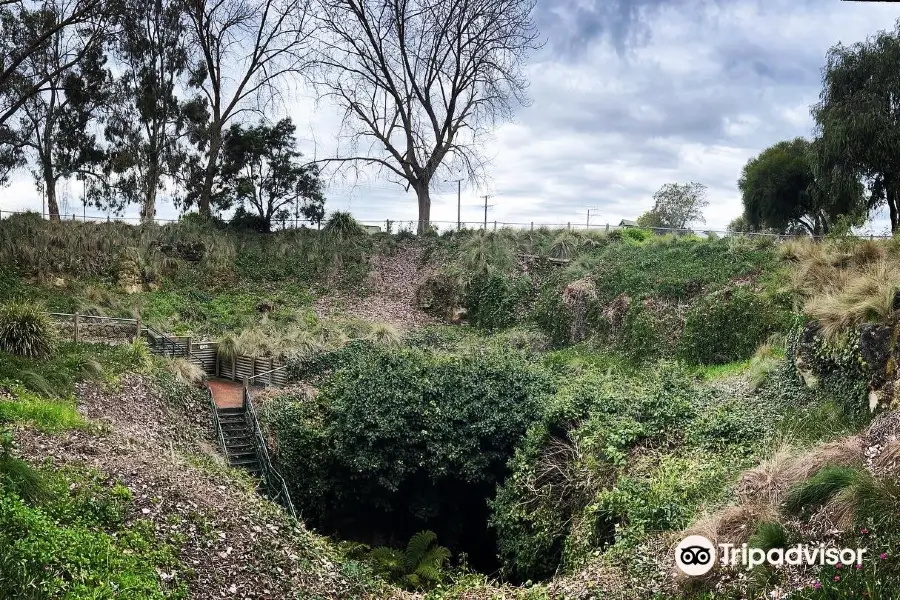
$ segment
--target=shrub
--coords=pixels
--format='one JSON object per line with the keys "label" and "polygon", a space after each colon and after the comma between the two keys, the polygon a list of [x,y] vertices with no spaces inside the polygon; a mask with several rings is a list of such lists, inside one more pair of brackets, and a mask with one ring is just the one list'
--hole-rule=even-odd
{"label": "shrub", "polygon": [[664,446],[675,442],[694,413],[695,389],[686,373],[673,364],[661,363],[655,373],[643,380],[620,377],[589,371],[562,386],[550,402],[541,421],[530,428],[511,461],[512,473],[504,482],[491,502],[491,523],[497,532],[499,553],[505,572],[520,579],[540,579],[553,575],[562,560],[568,538],[575,524],[582,521],[594,523],[584,535],[586,544],[602,544],[610,542],[617,509],[596,509],[591,517],[584,512],[603,489],[615,482],[617,471],[625,466],[631,450],[639,445]]}
{"label": "shrub", "polygon": [[41,359],[46,358],[53,354],[57,341],[56,330],[49,316],[40,308],[32,304],[21,302],[10,302],[0,308],[0,350],[19,356]]}
{"label": "shrub", "polygon": [[[387,533],[393,527],[401,534],[411,526],[435,523],[435,531],[452,546],[462,537],[485,531],[487,518],[485,500],[505,473],[506,463],[529,423],[536,417],[542,398],[552,383],[547,373],[527,363],[518,353],[485,349],[469,353],[452,354],[407,348],[391,349],[356,342],[335,355],[323,357],[317,371],[324,374],[315,403],[291,402],[267,415],[276,433],[280,461],[299,509],[319,526]],[[480,551],[491,557],[490,547],[482,543]]]}
{"label": "shrub", "polygon": [[475,278],[469,283],[465,298],[468,319],[472,325],[489,330],[493,330],[513,326],[519,319],[520,315],[524,313],[524,305],[525,299],[533,288],[531,280],[528,276],[509,276],[496,273],[488,276]]}
{"label": "shrub", "polygon": [[790,319],[790,313],[761,295],[743,287],[738,287],[711,294],[700,299],[686,315],[684,329],[677,353],[682,359],[695,364],[718,364],[747,359],[752,356],[756,348],[774,332],[786,330]]}

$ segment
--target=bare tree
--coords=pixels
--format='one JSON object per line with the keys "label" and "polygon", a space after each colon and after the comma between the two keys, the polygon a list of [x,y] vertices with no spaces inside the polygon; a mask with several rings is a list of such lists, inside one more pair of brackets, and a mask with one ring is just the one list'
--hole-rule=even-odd
{"label": "bare tree", "polygon": [[311,32],[308,0],[189,0],[189,30],[207,74],[200,85],[206,110],[193,110],[195,125],[194,140],[205,156],[191,168],[187,205],[196,203],[202,213],[208,214],[213,199],[226,125],[244,111],[260,112],[280,92],[277,86],[287,74],[301,72],[308,63],[307,53]]}
{"label": "bare tree", "polygon": [[452,165],[466,170],[471,178],[478,179],[484,170],[479,151],[485,135],[499,121],[511,119],[515,105],[526,104],[527,82],[521,71],[527,54],[536,47],[537,34],[531,16],[535,0],[318,0],[322,44],[314,84],[322,97],[330,99],[343,109],[349,153],[326,161],[376,166],[393,180],[415,190],[418,202],[420,234],[430,226],[430,185],[440,167]]}

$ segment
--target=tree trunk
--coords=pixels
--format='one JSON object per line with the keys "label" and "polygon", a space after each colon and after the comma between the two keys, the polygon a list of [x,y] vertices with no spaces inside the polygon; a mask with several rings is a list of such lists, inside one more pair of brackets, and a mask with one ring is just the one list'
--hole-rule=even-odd
{"label": "tree trunk", "polygon": [[155,208],[157,192],[156,178],[155,171],[152,169],[147,181],[148,186],[145,191],[145,195],[141,213],[141,223],[153,223],[155,218],[156,210]]}
{"label": "tree trunk", "polygon": [[418,223],[417,234],[421,235],[427,232],[430,226],[430,213],[431,203],[429,186],[425,184],[416,186],[416,190],[418,202],[418,211],[419,218]]}
{"label": "tree trunk", "polygon": [[892,235],[898,233],[898,217],[897,195],[895,190],[894,190],[889,187],[886,191],[886,196],[890,219]]}
{"label": "tree trunk", "polygon": [[56,189],[56,181],[51,169],[45,167],[43,171],[43,181],[47,197],[47,205],[49,217],[52,220],[60,220],[59,208],[57,200]]}
{"label": "tree trunk", "polygon": [[213,127],[210,132],[210,142],[203,184],[199,200],[199,212],[204,215],[211,215],[211,196],[215,178],[218,157],[221,147],[221,134],[217,127]]}

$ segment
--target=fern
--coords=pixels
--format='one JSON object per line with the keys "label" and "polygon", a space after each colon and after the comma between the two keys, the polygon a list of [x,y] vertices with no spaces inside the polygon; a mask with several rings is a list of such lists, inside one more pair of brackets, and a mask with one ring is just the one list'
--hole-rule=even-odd
{"label": "fern", "polygon": [[441,582],[445,576],[443,570],[452,556],[447,548],[436,544],[437,536],[433,531],[425,530],[414,534],[408,542],[406,550],[402,552],[393,548],[379,547],[372,550],[368,555],[376,572],[394,582],[415,590],[432,588]]}

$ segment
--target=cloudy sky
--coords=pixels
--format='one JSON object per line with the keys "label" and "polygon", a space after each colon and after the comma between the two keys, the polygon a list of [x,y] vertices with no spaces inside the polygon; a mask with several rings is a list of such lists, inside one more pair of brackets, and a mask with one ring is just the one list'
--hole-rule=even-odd
{"label": "cloudy sky", "polygon": [[[736,182],[746,161],[773,142],[813,132],[809,108],[819,96],[822,68],[828,48],[839,42],[851,44],[881,29],[891,29],[900,12],[900,3],[823,0],[538,0],[536,20],[547,45],[533,56],[528,68],[531,104],[517,111],[514,122],[500,126],[487,146],[489,184],[486,189],[462,188],[462,219],[478,223],[484,218],[481,194],[492,193],[488,218],[491,222],[584,223],[588,208],[600,210],[591,223],[617,223],[651,208],[653,192],[667,182],[699,181],[709,187],[708,227],[723,228],[742,211]],[[416,200],[397,185],[371,178],[358,181],[331,177],[327,205],[330,210],[349,210],[363,221],[416,219]],[[287,108],[298,126],[304,152],[321,156],[328,152],[340,121],[328,106],[317,106],[300,91]],[[40,208],[30,177],[24,175],[0,193],[0,209]],[[432,218],[440,222],[456,220],[456,185],[442,183],[433,194]],[[81,213],[80,189],[72,189],[70,205]],[[175,216],[173,206],[162,206],[159,217]],[[870,225],[878,233],[886,226],[881,218]]]}

